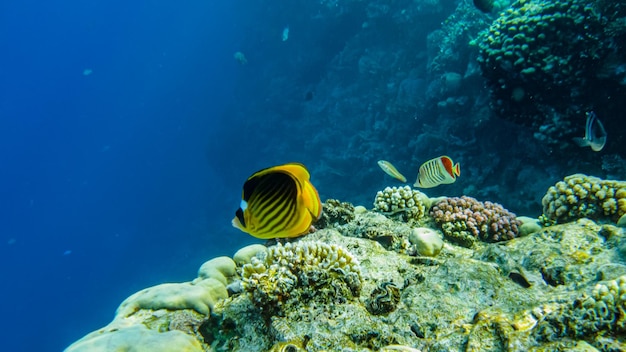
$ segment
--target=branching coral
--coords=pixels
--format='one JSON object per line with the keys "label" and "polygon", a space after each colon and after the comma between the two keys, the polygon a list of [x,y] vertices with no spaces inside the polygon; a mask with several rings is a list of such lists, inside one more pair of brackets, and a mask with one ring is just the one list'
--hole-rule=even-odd
{"label": "branching coral", "polygon": [[434,204],[430,212],[431,216],[435,219],[436,223],[440,225],[446,238],[459,244],[468,247],[472,246],[475,240],[478,239],[489,242],[494,242],[512,239],[518,235],[518,228],[521,224],[514,214],[503,208],[500,204],[489,202],[482,202],[470,197],[465,196],[461,197],[446,198]]}
{"label": "branching coral", "polygon": [[378,191],[374,203],[374,210],[381,212],[386,215],[391,216],[400,216],[403,220],[408,222],[422,219],[426,212],[426,204],[428,201],[428,197],[422,193],[407,186],[402,187],[387,187],[382,191]]}
{"label": "branching coral", "polygon": [[542,200],[543,208],[542,220],[546,223],[563,223],[582,218],[587,218],[595,220],[617,222],[626,214],[626,181],[606,180],[582,174],[575,174],[566,177],[563,181],[559,181],[555,186],[550,187]]}
{"label": "branching coral", "polygon": [[244,289],[250,293],[253,303],[264,311],[273,314],[279,312],[285,307],[294,303],[301,304],[307,301],[339,302],[356,297],[360,291],[361,283],[360,269],[358,261],[345,249],[336,245],[330,245],[320,242],[297,242],[284,245],[279,244],[269,248],[267,252],[261,252],[258,257],[252,258],[251,264],[245,264],[242,269],[243,283]]}

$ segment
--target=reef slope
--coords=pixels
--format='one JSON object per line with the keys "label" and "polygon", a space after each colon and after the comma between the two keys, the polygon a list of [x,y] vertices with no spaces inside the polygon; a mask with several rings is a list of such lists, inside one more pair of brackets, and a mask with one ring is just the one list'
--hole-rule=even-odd
{"label": "reef slope", "polygon": [[[623,263],[626,247],[624,229],[611,225],[602,225],[586,219],[542,228],[525,236],[498,243],[476,242],[470,249],[446,242],[435,257],[419,256],[411,240],[412,224],[362,209],[340,222],[328,222],[327,227],[291,243],[245,248],[235,255],[236,273],[229,269],[226,278],[229,296],[218,298],[208,314],[194,310],[194,299],[161,299],[162,304],[120,313],[110,325],[79,340],[65,351],[106,351],[128,345],[139,351],[158,345],[161,351],[381,351],[414,348],[423,351],[491,351],[626,350],[626,300],[626,267]],[[172,292],[183,297],[182,287],[205,288],[203,283],[214,278],[202,276]],[[139,333],[142,339],[132,338]]]}

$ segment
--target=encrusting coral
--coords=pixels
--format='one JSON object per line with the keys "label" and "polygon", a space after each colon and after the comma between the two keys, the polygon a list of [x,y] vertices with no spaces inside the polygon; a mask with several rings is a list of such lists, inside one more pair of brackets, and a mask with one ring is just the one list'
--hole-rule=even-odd
{"label": "encrusting coral", "polygon": [[564,337],[589,339],[597,335],[609,333],[622,334],[626,333],[626,276],[622,276],[614,280],[597,284],[592,290],[590,295],[584,294],[572,303],[558,307],[544,317],[535,332],[535,339],[546,341],[554,341]]}
{"label": "encrusting coral", "polygon": [[199,270],[197,278],[191,282],[179,283],[166,283],[147,288],[132,295],[122,302],[117,310],[115,318],[110,324],[85,336],[67,348],[67,352],[107,352],[113,350],[122,350],[166,352],[175,351],[202,352],[204,350],[198,340],[197,332],[202,322],[211,312],[218,301],[228,297],[226,286],[237,273],[234,261],[228,257],[217,257],[204,263]]}
{"label": "encrusting coral", "polygon": [[434,204],[430,212],[436,223],[440,225],[446,238],[463,246],[471,247],[476,239],[488,242],[495,242],[509,240],[518,235],[518,228],[522,223],[516,219],[516,215],[503,208],[500,204],[489,202],[481,202],[471,197],[463,196],[459,197],[445,198]]}
{"label": "encrusting coral", "polygon": [[333,225],[341,225],[351,222],[355,217],[355,209],[353,205],[349,203],[345,202],[341,202],[335,199],[327,199],[323,204],[323,211],[321,216],[319,220],[315,223],[315,227],[319,229],[327,227]]}
{"label": "encrusting coral", "polygon": [[542,200],[543,210],[542,222],[547,223],[563,223],[582,218],[587,218],[599,221],[607,221],[620,224],[626,213],[626,181],[606,180],[582,174],[575,174],[569,176],[550,187]]}
{"label": "encrusting coral", "polygon": [[361,285],[359,262],[345,249],[336,245],[330,245],[320,242],[303,241],[295,243],[279,244],[268,248],[267,252],[261,252],[259,256],[252,258],[250,264],[245,264],[242,268],[243,288],[250,294],[255,305],[272,313],[282,310],[286,306],[308,300],[314,299],[323,302],[330,300],[344,300],[358,297]]}

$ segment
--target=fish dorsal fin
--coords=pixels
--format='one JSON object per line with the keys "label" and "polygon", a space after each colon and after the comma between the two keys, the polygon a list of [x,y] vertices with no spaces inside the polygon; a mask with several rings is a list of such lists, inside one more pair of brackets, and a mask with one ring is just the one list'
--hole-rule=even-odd
{"label": "fish dorsal fin", "polygon": [[290,175],[295,178],[310,180],[310,175],[306,169],[303,164],[297,163],[289,163],[283,165],[271,167],[260,170],[256,172],[248,178],[244,184],[242,195],[242,200],[248,201],[251,194],[253,190],[257,187],[258,183],[262,176],[272,173],[282,171]]}
{"label": "fish dorsal fin", "polygon": [[304,165],[299,163],[287,163],[276,168],[278,168],[290,174],[295,178],[301,181],[309,181],[310,179],[310,175],[308,171]]}

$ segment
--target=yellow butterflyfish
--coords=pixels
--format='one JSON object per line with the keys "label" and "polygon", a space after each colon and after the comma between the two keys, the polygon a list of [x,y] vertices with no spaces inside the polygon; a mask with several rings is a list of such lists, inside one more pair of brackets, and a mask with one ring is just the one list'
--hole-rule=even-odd
{"label": "yellow butterflyfish", "polygon": [[264,169],[252,174],[243,185],[242,198],[240,205],[232,222],[233,226],[255,237],[264,239],[277,238],[295,237],[309,233],[312,229],[312,225],[322,214],[322,205],[317,191],[310,181],[310,174],[303,164],[295,163],[289,163]]}

